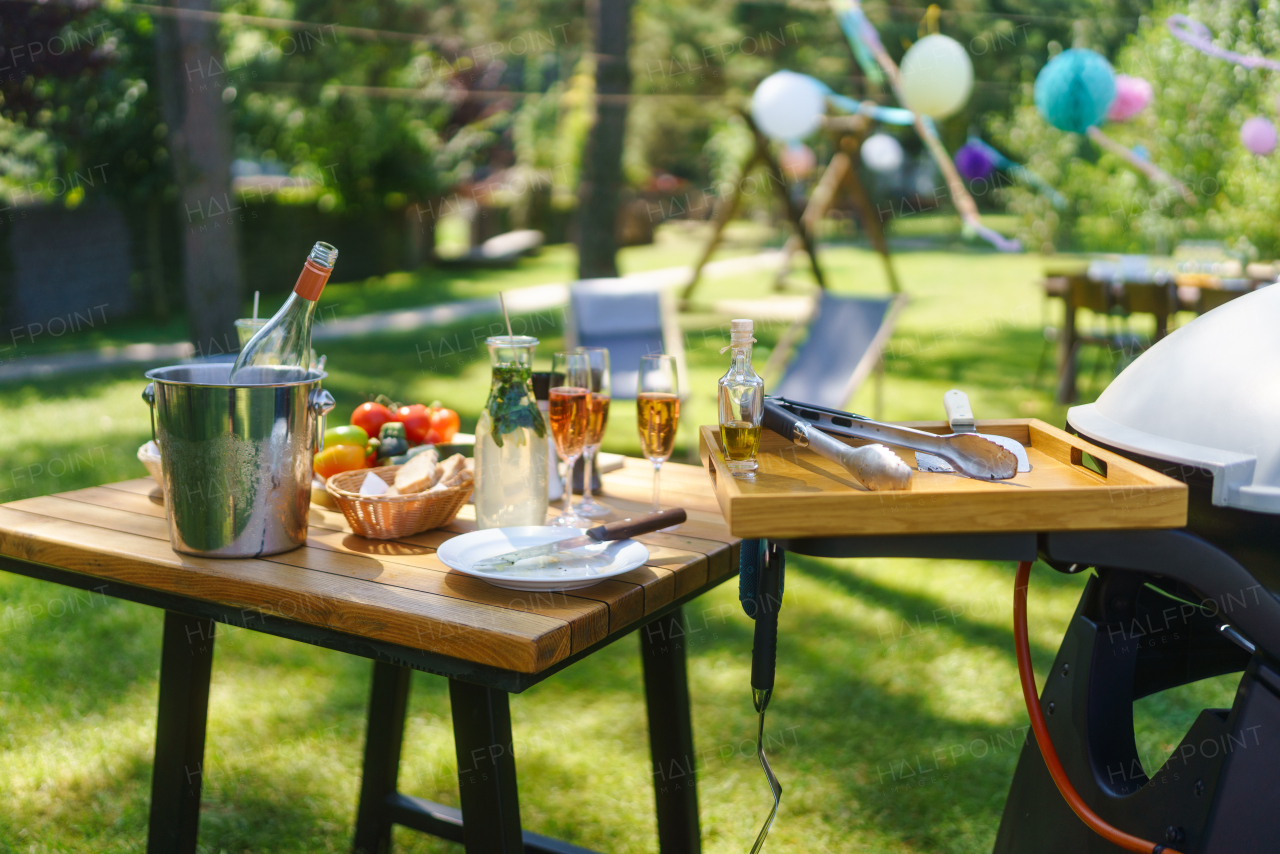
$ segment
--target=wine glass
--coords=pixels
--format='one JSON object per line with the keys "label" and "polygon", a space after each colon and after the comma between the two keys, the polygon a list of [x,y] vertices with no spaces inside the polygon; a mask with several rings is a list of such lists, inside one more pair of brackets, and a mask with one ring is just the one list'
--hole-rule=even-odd
{"label": "wine glass", "polygon": [[590,361],[583,353],[556,353],[553,357],[553,376],[557,381],[562,377],[561,384],[552,387],[549,392],[549,421],[558,456],[563,461],[567,473],[564,477],[564,511],[550,524],[569,527],[590,527],[590,520],[576,514],[572,504],[572,474],[575,463],[584,451],[588,430],[590,411],[591,380]]}
{"label": "wine glass", "polygon": [[662,463],[671,455],[674,446],[679,416],[679,391],[675,358],[665,355],[644,355],[641,359],[638,381],[637,406],[638,429],[644,453],[654,466],[653,512],[660,511],[660,471]]}
{"label": "wine glass", "polygon": [[575,512],[580,516],[592,518],[607,516],[612,512],[610,508],[595,501],[592,494],[593,460],[600,447],[607,420],[611,397],[609,354],[607,348],[592,348],[580,347],[576,351],[587,356],[590,369],[589,421],[584,451],[584,478],[583,499],[576,505]]}

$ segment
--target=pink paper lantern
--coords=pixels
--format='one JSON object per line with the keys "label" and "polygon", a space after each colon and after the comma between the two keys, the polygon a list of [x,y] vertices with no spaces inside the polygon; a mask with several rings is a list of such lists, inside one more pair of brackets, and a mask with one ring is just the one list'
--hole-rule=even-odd
{"label": "pink paper lantern", "polygon": [[1240,131],[1240,139],[1247,149],[1254,154],[1259,156],[1271,154],[1276,148],[1278,140],[1277,131],[1274,125],[1267,119],[1256,116],[1244,122]]}
{"label": "pink paper lantern", "polygon": [[1116,95],[1106,113],[1107,120],[1115,122],[1125,122],[1144,109],[1153,100],[1153,90],[1151,85],[1146,79],[1121,74],[1115,77]]}
{"label": "pink paper lantern", "polygon": [[812,171],[816,164],[816,157],[813,151],[807,146],[803,144],[789,144],[783,150],[779,158],[779,164],[786,178],[793,180],[802,179]]}

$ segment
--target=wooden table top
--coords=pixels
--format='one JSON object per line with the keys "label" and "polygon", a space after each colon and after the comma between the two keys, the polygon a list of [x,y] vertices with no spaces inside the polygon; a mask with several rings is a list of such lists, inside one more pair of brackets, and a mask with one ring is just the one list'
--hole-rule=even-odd
{"label": "wooden table top", "polygon": [[[663,506],[684,506],[690,519],[675,532],[640,536],[651,552],[647,565],[594,586],[565,593],[535,593],[506,590],[452,571],[435,556],[436,547],[454,535],[475,529],[473,506],[468,505],[449,527],[394,541],[370,540],[354,535],[341,514],[312,505],[307,545],[291,552],[255,559],[204,559],[171,550],[162,491],[150,477],[0,504],[0,555],[228,607],[276,616],[355,636],[390,643],[525,674],[536,674],[612,635],[628,630],[676,599],[698,592],[737,572],[739,540],[729,534],[706,471],[700,467],[667,462],[662,471]],[[652,489],[652,465],[647,461],[629,458],[622,469],[605,475],[600,499],[626,516],[647,511]]]}

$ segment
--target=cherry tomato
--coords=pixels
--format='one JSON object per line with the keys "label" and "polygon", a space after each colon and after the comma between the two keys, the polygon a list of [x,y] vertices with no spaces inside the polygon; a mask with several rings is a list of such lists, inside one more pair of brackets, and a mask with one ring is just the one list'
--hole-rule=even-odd
{"label": "cherry tomato", "polygon": [[460,418],[455,411],[440,406],[439,402],[435,402],[431,409],[431,428],[438,438],[432,443],[449,443],[460,428]]}
{"label": "cherry tomato", "polygon": [[314,457],[313,465],[314,471],[327,479],[339,473],[366,467],[366,458],[364,446],[344,445],[328,446]]}
{"label": "cherry tomato", "polygon": [[421,444],[428,441],[428,434],[431,428],[431,417],[430,412],[425,405],[419,404],[398,407],[395,413],[395,420],[404,424],[406,437],[411,444]]}
{"label": "cherry tomato", "polygon": [[363,429],[368,436],[377,436],[383,424],[395,420],[394,413],[387,407],[380,403],[370,401],[362,404],[356,408],[351,417],[351,424]]}

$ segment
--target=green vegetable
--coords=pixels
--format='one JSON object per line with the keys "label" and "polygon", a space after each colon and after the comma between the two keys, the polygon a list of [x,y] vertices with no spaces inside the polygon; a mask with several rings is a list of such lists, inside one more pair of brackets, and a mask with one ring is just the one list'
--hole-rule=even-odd
{"label": "green vegetable", "polygon": [[532,395],[529,391],[529,383],[531,379],[531,368],[514,364],[503,364],[493,367],[494,384],[488,399],[487,408],[492,424],[491,435],[497,447],[503,447],[503,435],[512,433],[521,428],[531,429],[539,438],[546,438],[546,425]]}
{"label": "green vegetable", "polygon": [[369,437],[365,430],[351,424],[329,428],[324,435],[324,444],[326,448],[335,445],[347,445],[365,448],[369,441]]}
{"label": "green vegetable", "polygon": [[379,437],[381,457],[393,457],[406,453],[409,449],[409,444],[405,434],[405,428],[403,424],[398,422],[389,422],[381,426]]}
{"label": "green vegetable", "polygon": [[411,448],[405,453],[385,458],[387,461],[380,463],[383,465],[402,465],[419,454],[435,447],[430,444],[423,444]]}

